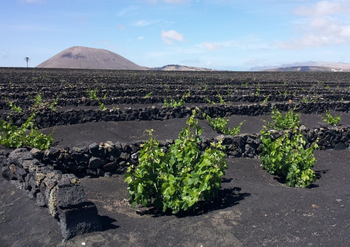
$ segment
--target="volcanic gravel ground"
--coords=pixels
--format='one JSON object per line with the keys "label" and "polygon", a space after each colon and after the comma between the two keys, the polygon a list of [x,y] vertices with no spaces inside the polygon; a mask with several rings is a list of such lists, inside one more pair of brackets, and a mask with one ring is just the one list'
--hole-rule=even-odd
{"label": "volcanic gravel ground", "polygon": [[[289,188],[275,177],[263,170],[258,159],[228,158],[227,163],[229,167],[222,181],[222,187],[217,198],[211,202],[201,204],[194,214],[177,216],[160,214],[140,208],[131,208],[127,202],[128,194],[123,175],[113,175],[112,177],[86,178],[80,179],[89,199],[96,204],[104,231],[85,234],[63,242],[57,222],[49,214],[47,209],[38,208],[32,200],[28,199],[17,185],[0,178],[0,246],[27,246],[127,246],[347,246],[350,241],[350,221],[349,217],[350,195],[350,154],[349,149],[319,151],[315,152],[317,160],[314,169],[317,175],[317,181],[309,188]],[[186,118],[163,121],[103,122],[57,127],[54,136],[58,146],[80,146],[108,140],[129,143],[133,141],[143,139],[143,130],[153,128],[158,139],[176,138],[179,132],[185,125]],[[237,125],[240,121],[247,120],[242,129],[242,133],[258,133],[264,123],[260,119],[270,120],[270,116],[255,117],[241,116],[231,116],[229,127]],[[308,127],[324,124],[319,115],[302,115],[301,122]],[[209,138],[217,135],[204,121],[200,121],[203,130],[203,135]],[[342,123],[349,123],[350,114],[343,114]],[[44,132],[52,130],[47,128]]]}
{"label": "volcanic gravel ground", "polygon": [[[59,126],[40,130],[46,134],[50,134],[54,129],[54,139],[56,147],[77,147],[86,146],[94,142],[100,143],[108,141],[117,142],[131,143],[138,140],[148,140],[148,135],[144,130],[154,129],[153,135],[159,140],[176,139],[179,133],[186,124],[186,118],[180,119],[173,119],[161,121],[148,121],[98,122],[93,122],[81,124]],[[265,124],[263,120],[267,121],[271,121],[271,116],[266,115],[260,116],[243,116],[235,115],[229,117],[228,128],[235,128],[240,122],[245,121],[241,128],[241,133],[259,133],[262,128]],[[301,114],[301,123],[308,128],[312,128],[316,126],[328,125],[322,121],[321,114]],[[202,136],[206,138],[213,138],[220,135],[210,127],[205,120],[199,120],[199,123],[203,130]],[[350,113],[343,113],[340,124],[350,123]],[[334,115],[339,115],[339,113],[330,112]]]}
{"label": "volcanic gravel ground", "polygon": [[224,177],[219,197],[212,202],[200,206],[195,214],[175,216],[152,213],[137,213],[137,211],[144,212],[143,208],[130,208],[127,202],[127,184],[123,183],[124,177],[116,174],[111,177],[85,178],[81,180],[89,199],[96,204],[105,231],[80,235],[62,244],[57,222],[48,213],[47,209],[40,209],[13,185],[1,178],[0,215],[1,246],[65,246],[70,247],[83,245],[88,246],[348,246],[350,239],[350,220],[348,216],[348,210],[350,203],[350,168],[348,162],[350,155],[349,150],[315,151],[317,161],[314,168],[318,178],[314,185],[307,189],[287,187],[261,168],[259,160],[239,158],[227,160],[229,168]]}

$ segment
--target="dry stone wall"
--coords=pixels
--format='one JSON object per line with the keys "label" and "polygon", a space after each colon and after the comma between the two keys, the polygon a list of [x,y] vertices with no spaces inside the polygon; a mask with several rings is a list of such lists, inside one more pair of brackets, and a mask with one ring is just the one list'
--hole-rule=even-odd
{"label": "dry stone wall", "polygon": [[[137,165],[139,154],[143,141],[138,141],[130,143],[111,142],[109,141],[105,143],[93,143],[87,146],[70,148],[68,147],[60,149],[52,147],[44,151],[33,149],[25,152],[23,148],[12,151],[7,158],[6,155],[0,155],[0,162],[4,166],[3,171],[3,175],[9,179],[16,179],[24,183],[27,175],[31,173],[34,177],[35,173],[43,170],[46,175],[47,171],[59,173],[51,176],[55,176],[61,178],[61,174],[75,174],[81,176],[109,176],[113,174],[123,174],[129,165]],[[226,147],[224,151],[228,157],[233,157],[258,158],[261,146],[260,134],[241,134],[236,136],[224,135],[219,135],[212,139],[202,139],[200,146],[203,150],[210,146],[210,143],[220,141]],[[310,146],[313,142],[318,141],[319,149],[323,150],[328,149],[344,149],[349,147],[350,143],[350,127],[344,127],[338,126],[330,127],[326,126],[308,129],[301,125],[300,129],[304,136],[307,142],[307,146]],[[159,141],[162,148],[167,151],[174,142],[174,140]],[[273,140],[281,136],[283,131],[272,131],[271,136]],[[33,186],[30,186],[28,197],[33,197],[33,194],[37,194],[36,190],[32,191]],[[20,154],[20,159],[16,157]],[[29,182],[30,177],[26,178]],[[12,168],[16,165],[16,169]]]}
{"label": "dry stone wall", "polygon": [[[78,124],[90,122],[109,121],[137,121],[166,120],[176,118],[182,118],[190,116],[195,107],[180,107],[176,108],[170,107],[161,107],[152,106],[145,108],[128,108],[121,110],[112,109],[103,111],[99,109],[72,109],[59,112],[45,110],[37,111],[36,116],[35,123],[38,128],[46,128],[56,126]],[[235,115],[246,115],[250,116],[269,115],[275,105],[281,111],[287,111],[293,108],[297,112],[308,114],[313,114],[322,113],[326,110],[332,110],[340,112],[349,112],[350,106],[350,102],[342,102],[305,103],[298,104],[280,103],[237,105],[218,105],[200,106],[199,109],[211,117],[221,117]],[[2,113],[0,116],[1,120],[10,117],[15,125],[19,126],[24,123],[30,114],[28,113]]]}
{"label": "dry stone wall", "polygon": [[62,170],[54,169],[54,165],[41,163],[44,157],[38,149],[27,150],[26,148],[20,148],[13,151],[7,155],[3,151],[0,155],[0,162],[2,165],[2,176],[8,180],[15,181],[23,190],[28,197],[36,201],[36,205],[48,208],[50,215],[54,217],[58,220],[63,238],[68,239],[81,234],[89,232],[102,230],[102,226],[99,220],[96,206],[87,200],[83,187],[79,184],[79,180],[73,173],[64,173]]}

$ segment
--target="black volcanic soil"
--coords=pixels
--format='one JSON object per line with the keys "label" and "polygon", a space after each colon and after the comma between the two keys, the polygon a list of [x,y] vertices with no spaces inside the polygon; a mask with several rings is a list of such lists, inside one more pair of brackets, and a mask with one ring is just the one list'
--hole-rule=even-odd
{"label": "black volcanic soil", "polygon": [[[140,214],[135,211],[144,209],[130,208],[127,203],[127,184],[123,183],[124,177],[120,175],[97,178],[85,178],[81,180],[89,199],[96,204],[105,231],[85,234],[63,242],[57,223],[48,213],[46,208],[40,209],[13,184],[0,177],[0,246],[32,247],[43,246],[171,246],[347,246],[350,241],[350,221],[349,217],[350,195],[350,168],[349,164],[350,152],[346,150],[315,151],[317,161],[314,168],[318,178],[314,185],[306,189],[287,187],[261,168],[259,159],[227,159],[228,169],[223,179],[219,197],[212,202],[201,205],[194,214],[176,216],[150,213]],[[158,139],[175,138],[187,119],[175,119],[166,121],[95,123],[56,127],[55,139],[59,141],[58,145],[80,146],[107,140],[128,142],[141,139],[144,128],[154,128]],[[260,119],[269,120],[269,116],[258,117],[236,116],[231,118],[230,125],[234,125],[243,120],[249,120],[242,126],[242,132],[257,133],[263,124]],[[302,115],[302,123],[308,127],[323,124],[319,115]],[[208,137],[218,135],[201,122],[204,132]],[[342,122],[349,122],[350,114],[343,114]]]}
{"label": "black volcanic soil", "polygon": [[[186,118],[175,119],[160,121],[137,121],[107,122],[95,122],[65,126],[58,126],[51,128],[42,129],[41,131],[46,134],[50,134],[54,129],[54,140],[59,148],[76,146],[77,147],[85,146],[95,142],[99,143],[109,141],[115,142],[118,141],[128,143],[139,140],[148,140],[148,135],[144,130],[154,129],[154,135],[158,140],[176,139],[179,133],[186,124]],[[240,122],[245,121],[241,128],[241,133],[259,133],[266,121],[272,121],[270,115],[256,116],[244,116],[234,115],[229,118],[228,127],[233,128],[237,126]],[[301,123],[308,128],[312,128],[316,126],[327,125],[321,118],[322,114],[301,114]],[[210,127],[205,120],[199,120],[199,125],[203,128],[202,136],[208,138],[213,138],[220,135]],[[340,124],[344,125],[350,122],[350,113],[343,113]],[[339,113],[330,113],[334,115],[339,115]]]}

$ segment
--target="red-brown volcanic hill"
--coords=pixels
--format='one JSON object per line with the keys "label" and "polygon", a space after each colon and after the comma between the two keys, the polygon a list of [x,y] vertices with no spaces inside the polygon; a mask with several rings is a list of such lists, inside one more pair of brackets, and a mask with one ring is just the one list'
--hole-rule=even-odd
{"label": "red-brown volcanic hill", "polygon": [[102,49],[98,49],[86,47],[78,46],[74,46],[63,51],[54,56],[47,60],[37,66],[39,68],[63,68],[86,69],[109,69],[132,70],[144,70],[148,68],[142,67],[119,55],[110,51]]}

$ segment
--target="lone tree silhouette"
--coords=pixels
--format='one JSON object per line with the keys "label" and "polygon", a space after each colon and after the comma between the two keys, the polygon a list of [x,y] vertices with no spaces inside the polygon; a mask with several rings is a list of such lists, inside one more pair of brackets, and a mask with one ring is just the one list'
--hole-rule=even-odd
{"label": "lone tree silhouette", "polygon": [[27,69],[28,67],[28,61],[31,59],[29,57],[25,57],[25,58],[27,65]]}

